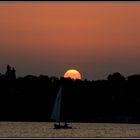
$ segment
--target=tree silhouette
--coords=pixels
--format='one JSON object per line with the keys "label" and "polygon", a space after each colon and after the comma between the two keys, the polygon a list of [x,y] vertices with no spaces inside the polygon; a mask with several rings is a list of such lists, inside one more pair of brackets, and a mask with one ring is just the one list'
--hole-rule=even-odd
{"label": "tree silhouette", "polygon": [[7,70],[5,74],[6,77],[11,80],[16,79],[16,77],[15,68],[13,66],[12,70],[10,65],[7,65]]}
{"label": "tree silhouette", "polygon": [[6,72],[5,74],[0,74],[0,109],[1,111],[0,120],[17,121],[51,121],[50,117],[54,104],[60,84],[63,84],[64,88],[63,99],[64,108],[63,117],[66,117],[69,121],[100,122],[115,122],[140,123],[140,109],[139,111],[140,103],[140,74],[131,75],[126,78],[118,72],[113,73],[108,75],[107,80],[102,80],[90,81],[86,79],[84,80],[73,80],[69,78],[59,77],[61,78],[54,77],[50,77],[46,75],[35,76],[33,75],[27,75],[23,77],[16,77],[16,71],[14,67],[7,65]]}

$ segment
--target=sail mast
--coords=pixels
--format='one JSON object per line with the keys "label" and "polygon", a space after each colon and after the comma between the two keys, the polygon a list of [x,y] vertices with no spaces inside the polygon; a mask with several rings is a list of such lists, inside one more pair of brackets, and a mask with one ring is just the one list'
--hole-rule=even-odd
{"label": "sail mast", "polygon": [[61,102],[62,90],[62,86],[61,84],[57,95],[53,109],[51,117],[52,120],[59,121],[60,124],[60,120],[61,118],[60,117],[61,113],[60,115],[61,109]]}

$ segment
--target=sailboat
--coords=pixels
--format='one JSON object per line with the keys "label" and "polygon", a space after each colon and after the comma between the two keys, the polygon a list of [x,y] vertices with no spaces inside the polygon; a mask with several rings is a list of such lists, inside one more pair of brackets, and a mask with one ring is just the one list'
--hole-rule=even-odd
{"label": "sailboat", "polygon": [[65,120],[65,124],[62,125],[60,122],[61,120],[61,113],[62,109],[61,111],[62,105],[62,91],[63,87],[61,84],[57,95],[56,98],[52,113],[51,118],[53,120],[59,123],[57,124],[56,122],[54,125],[54,129],[61,129],[61,128],[66,129],[70,129],[73,127],[69,126],[68,125],[66,121]]}

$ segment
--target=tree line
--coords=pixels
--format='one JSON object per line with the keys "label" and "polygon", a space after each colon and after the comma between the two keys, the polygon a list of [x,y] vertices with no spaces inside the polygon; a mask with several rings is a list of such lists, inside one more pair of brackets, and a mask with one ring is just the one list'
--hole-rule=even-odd
{"label": "tree line", "polygon": [[5,74],[0,74],[0,121],[52,121],[50,117],[51,115],[56,96],[58,92],[60,85],[63,84],[63,96],[62,100],[63,106],[62,110],[66,110],[62,114],[63,118],[65,116],[68,121],[78,122],[116,122],[139,123],[140,121],[140,74],[131,75],[127,77],[125,77],[118,72],[113,73],[108,75],[106,80],[95,80],[90,81],[86,79],[84,80],[73,80],[69,78],[59,77],[50,77],[46,75],[34,76],[36,75],[29,75],[22,77],[16,77],[16,71],[14,67],[7,65],[7,69]]}

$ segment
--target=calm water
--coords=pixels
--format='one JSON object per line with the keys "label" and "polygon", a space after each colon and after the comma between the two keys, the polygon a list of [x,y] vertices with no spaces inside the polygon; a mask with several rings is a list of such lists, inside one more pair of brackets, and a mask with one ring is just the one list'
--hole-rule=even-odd
{"label": "calm water", "polygon": [[73,123],[69,124],[74,128],[65,130],[62,129],[58,130],[53,129],[53,123],[39,122],[0,122],[0,137],[24,137],[28,138],[29,137],[39,137],[43,138],[48,137],[54,138],[55,137],[71,137],[69,138],[76,137],[119,137],[140,137],[140,124],[118,124],[100,123]]}

